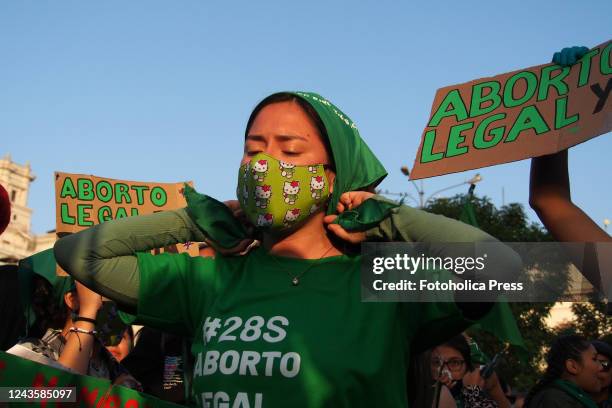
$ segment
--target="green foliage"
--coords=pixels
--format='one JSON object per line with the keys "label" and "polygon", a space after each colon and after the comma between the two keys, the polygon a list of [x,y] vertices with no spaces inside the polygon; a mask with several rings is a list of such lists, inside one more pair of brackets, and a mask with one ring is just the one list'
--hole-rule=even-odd
{"label": "green foliage", "polygon": [[577,319],[572,323],[571,327],[564,328],[566,332],[571,330],[573,333],[578,334],[588,339],[596,339],[612,333],[612,316],[606,314],[606,304],[601,302],[585,302],[581,303],[576,303],[572,304],[571,309]]}

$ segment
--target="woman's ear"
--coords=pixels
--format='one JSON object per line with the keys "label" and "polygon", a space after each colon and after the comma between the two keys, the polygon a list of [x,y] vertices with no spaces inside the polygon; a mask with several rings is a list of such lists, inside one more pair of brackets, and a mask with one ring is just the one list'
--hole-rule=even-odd
{"label": "woman's ear", "polygon": [[76,312],[79,308],[79,304],[78,297],[75,292],[71,291],[64,293],[64,299],[65,303],[71,311]]}
{"label": "woman's ear", "polygon": [[329,184],[329,190],[330,196],[333,192],[335,179],[335,175],[336,175],[334,171],[328,168],[327,168],[324,170]]}
{"label": "woman's ear", "polygon": [[567,359],[565,363],[565,368],[569,373],[573,375],[577,375],[580,371],[581,367],[581,364],[575,360],[571,359]]}

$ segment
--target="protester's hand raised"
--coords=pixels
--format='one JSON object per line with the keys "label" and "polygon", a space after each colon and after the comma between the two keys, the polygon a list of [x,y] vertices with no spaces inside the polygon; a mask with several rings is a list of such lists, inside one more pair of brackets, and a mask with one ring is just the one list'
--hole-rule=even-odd
{"label": "protester's hand raised", "polygon": [[[352,191],[343,193],[340,198],[336,209],[339,215],[346,210],[351,210],[359,206],[366,200],[374,196],[374,193],[363,191]],[[333,224],[333,222],[338,216],[333,214],[324,217],[324,222],[327,226],[327,228],[340,238],[354,244],[362,243],[366,238],[366,232],[352,232],[346,231],[343,227],[338,224]]]}
{"label": "protester's hand raised", "polygon": [[98,311],[102,305],[102,296],[94,292],[83,285],[79,282],[76,282],[76,288],[78,296],[79,306],[79,316],[87,317],[95,319],[97,315]]}

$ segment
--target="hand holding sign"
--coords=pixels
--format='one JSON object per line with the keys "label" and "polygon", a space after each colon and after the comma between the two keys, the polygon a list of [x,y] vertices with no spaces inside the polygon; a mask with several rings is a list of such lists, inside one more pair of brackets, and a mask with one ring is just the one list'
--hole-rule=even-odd
{"label": "hand holding sign", "polygon": [[[543,65],[440,89],[436,94],[430,119],[425,129],[410,178],[416,179],[472,169],[554,153],[608,132],[612,129],[612,113],[608,96],[612,87],[612,71],[611,60],[612,42],[607,42],[585,53],[573,67],[563,67],[553,64]],[[566,63],[583,53],[579,46],[558,54],[559,61]]]}

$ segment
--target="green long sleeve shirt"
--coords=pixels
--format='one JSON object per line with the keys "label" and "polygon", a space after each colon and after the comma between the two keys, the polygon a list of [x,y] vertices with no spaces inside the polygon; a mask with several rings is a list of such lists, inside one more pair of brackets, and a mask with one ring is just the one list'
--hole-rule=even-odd
{"label": "green long sleeve shirt", "polygon": [[[153,255],[144,251],[178,242],[202,240],[203,236],[184,209],[152,215],[115,220],[61,239],[55,245],[57,262],[77,279],[132,311],[139,323],[192,337],[195,360],[193,387],[198,406],[257,407],[396,407],[407,406],[406,385],[406,368],[411,345],[420,335],[450,337],[473,323],[455,303],[366,303],[360,301],[360,256],[339,255],[316,260],[276,257],[259,248],[245,256],[206,258],[177,254]],[[432,251],[445,251],[443,242],[489,241],[494,239],[481,231],[460,222],[407,207],[401,207],[392,211],[391,216],[367,234],[370,239],[432,242]],[[291,284],[292,277],[303,273],[298,287]],[[508,262],[515,262],[509,252]]]}

